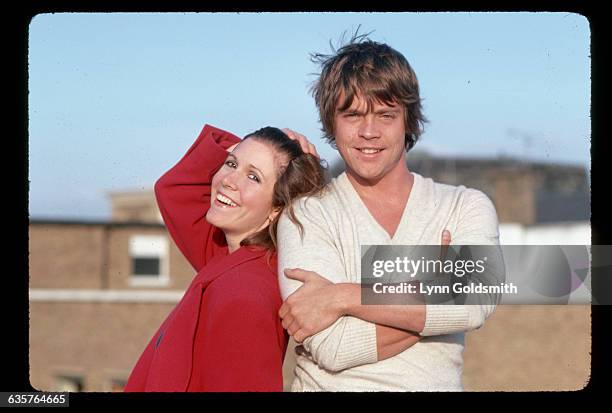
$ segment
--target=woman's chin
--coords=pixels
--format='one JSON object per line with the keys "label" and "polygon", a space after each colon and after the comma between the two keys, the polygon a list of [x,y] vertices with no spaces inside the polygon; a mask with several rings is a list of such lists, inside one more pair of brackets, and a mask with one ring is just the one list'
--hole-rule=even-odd
{"label": "woman's chin", "polygon": [[223,229],[225,220],[218,216],[214,211],[210,210],[209,210],[205,217],[206,221],[210,224],[218,228]]}
{"label": "woman's chin", "polygon": [[[214,211],[209,210],[205,217],[206,221],[210,224],[221,230],[226,233],[230,232],[232,233],[236,231],[235,225],[234,221],[228,218],[229,217],[220,216]],[[231,224],[234,223],[234,225]]]}

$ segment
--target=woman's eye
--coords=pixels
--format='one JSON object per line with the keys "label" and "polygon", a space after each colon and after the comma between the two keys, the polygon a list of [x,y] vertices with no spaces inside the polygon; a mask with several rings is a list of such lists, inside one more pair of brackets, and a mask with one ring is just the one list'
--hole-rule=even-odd
{"label": "woman's eye", "polygon": [[234,162],[230,160],[229,160],[225,162],[225,166],[226,165],[232,168],[235,168],[236,166]]}
{"label": "woman's eye", "polygon": [[253,180],[257,182],[260,182],[259,177],[258,179],[257,175],[253,174],[249,174],[248,177]]}

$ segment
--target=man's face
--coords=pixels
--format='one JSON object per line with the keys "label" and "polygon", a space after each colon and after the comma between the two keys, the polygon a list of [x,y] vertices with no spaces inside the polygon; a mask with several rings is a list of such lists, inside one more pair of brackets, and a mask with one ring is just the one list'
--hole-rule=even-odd
{"label": "man's face", "polygon": [[[356,96],[348,110],[342,111],[336,110],[334,118],[334,134],[337,147],[346,164],[348,174],[356,179],[370,183],[375,183],[395,169],[405,167],[405,138],[404,107],[398,104],[391,106],[376,102],[371,106],[371,111],[367,112],[367,101],[360,96]],[[343,102],[345,96],[341,95],[337,102]]]}

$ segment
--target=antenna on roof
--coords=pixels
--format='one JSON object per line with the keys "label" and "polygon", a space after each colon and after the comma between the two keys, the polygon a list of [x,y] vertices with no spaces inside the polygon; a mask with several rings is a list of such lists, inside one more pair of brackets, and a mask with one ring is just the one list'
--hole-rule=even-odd
{"label": "antenna on roof", "polygon": [[523,131],[518,130],[510,127],[507,131],[507,135],[511,138],[520,140],[522,144],[522,155],[521,159],[522,163],[527,163],[532,146],[535,140],[534,136]]}

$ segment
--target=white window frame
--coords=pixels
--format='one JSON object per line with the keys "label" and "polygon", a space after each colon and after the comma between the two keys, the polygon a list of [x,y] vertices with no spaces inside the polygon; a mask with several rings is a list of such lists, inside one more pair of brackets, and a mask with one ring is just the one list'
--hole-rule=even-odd
{"label": "white window frame", "polygon": [[132,235],[129,240],[129,249],[130,265],[132,265],[134,258],[158,258],[160,263],[159,270],[160,274],[142,275],[137,275],[131,274],[129,280],[130,287],[164,287],[170,285],[169,268],[169,245],[167,237],[163,235]]}

